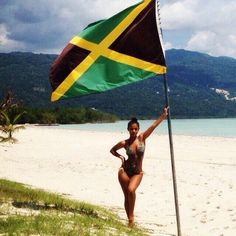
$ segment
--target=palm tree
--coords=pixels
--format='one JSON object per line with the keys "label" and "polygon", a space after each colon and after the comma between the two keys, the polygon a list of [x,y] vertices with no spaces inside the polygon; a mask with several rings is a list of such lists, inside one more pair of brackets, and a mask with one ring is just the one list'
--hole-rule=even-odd
{"label": "palm tree", "polygon": [[18,114],[11,120],[7,113],[4,111],[0,111],[0,115],[5,119],[5,124],[2,124],[0,128],[0,132],[1,131],[9,136],[6,137],[0,136],[0,142],[5,142],[9,141],[13,143],[17,141],[17,139],[12,136],[13,132],[14,132],[20,129],[24,129],[25,127],[22,125],[16,125],[17,120],[25,113],[25,111]]}

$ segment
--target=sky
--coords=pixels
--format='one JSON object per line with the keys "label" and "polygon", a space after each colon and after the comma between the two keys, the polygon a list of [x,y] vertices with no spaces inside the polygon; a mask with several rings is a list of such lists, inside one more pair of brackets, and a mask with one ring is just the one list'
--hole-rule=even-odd
{"label": "sky", "polygon": [[[4,52],[21,51],[39,53],[59,54],[73,36],[79,32],[89,24],[95,21],[108,18],[129,6],[140,2],[140,0],[38,0],[0,0],[0,52]],[[161,25],[163,32],[164,49],[174,48],[202,52],[214,56],[227,56],[236,58],[236,29],[235,25],[236,19],[236,0],[160,0]]]}

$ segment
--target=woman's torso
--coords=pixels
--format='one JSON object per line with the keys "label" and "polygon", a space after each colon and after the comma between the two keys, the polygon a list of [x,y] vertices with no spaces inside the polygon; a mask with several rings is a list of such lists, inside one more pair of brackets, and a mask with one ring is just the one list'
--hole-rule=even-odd
{"label": "woman's torso", "polygon": [[125,148],[128,158],[124,163],[124,168],[127,173],[128,171],[130,175],[139,174],[141,171],[142,173],[142,163],[145,150],[145,142],[139,137],[137,137],[136,140],[131,143],[130,143],[129,139],[125,141]]}

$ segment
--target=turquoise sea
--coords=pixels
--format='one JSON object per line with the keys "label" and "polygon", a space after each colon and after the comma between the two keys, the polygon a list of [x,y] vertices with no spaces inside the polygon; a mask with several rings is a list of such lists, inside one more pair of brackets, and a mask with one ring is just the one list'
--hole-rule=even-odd
{"label": "turquoise sea", "polygon": [[[171,119],[172,133],[174,135],[181,135],[200,136],[204,136],[227,137],[232,137],[236,138],[236,118],[221,118],[217,119]],[[61,125],[55,127],[65,129],[73,129],[93,131],[108,132],[127,132],[127,121],[119,121],[114,123],[99,123],[93,124],[89,123],[85,124],[69,125]],[[164,121],[155,131],[155,133],[164,134],[168,134],[167,121]],[[139,120],[141,132],[150,125],[154,120]]]}

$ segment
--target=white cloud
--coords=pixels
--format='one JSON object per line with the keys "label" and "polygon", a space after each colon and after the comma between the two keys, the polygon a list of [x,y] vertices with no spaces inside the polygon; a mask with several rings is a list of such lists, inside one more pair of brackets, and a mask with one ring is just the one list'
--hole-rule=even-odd
{"label": "white cloud", "polygon": [[217,39],[217,35],[214,33],[210,31],[200,31],[202,32],[198,32],[192,36],[192,37],[189,41],[186,48],[192,50],[196,50],[201,51],[210,50],[208,51],[212,50],[213,46],[214,48],[216,47]]}
{"label": "white cloud", "polygon": [[25,50],[25,46],[24,43],[20,43],[14,40],[9,39],[9,33],[6,29],[6,27],[2,24],[0,24],[0,51],[2,52],[6,52],[18,50]]}
{"label": "white cloud", "polygon": [[[236,16],[236,0],[216,0],[212,1],[198,0],[178,0],[176,1],[169,1],[163,6],[161,10],[163,30],[167,30],[167,33],[171,36],[167,39],[172,43],[173,47],[179,47],[180,44],[183,48],[208,53],[217,56],[221,55],[226,56],[236,57],[236,48],[235,44],[236,32],[235,28]],[[176,35],[176,38],[172,37]]]}
{"label": "white cloud", "polygon": [[187,28],[191,27],[194,23],[196,15],[195,14],[195,10],[197,1],[187,0],[183,1],[179,1],[173,2],[169,4],[164,5],[161,10],[161,13],[163,25],[165,29],[172,30]]}
{"label": "white cloud", "polygon": [[211,55],[217,56],[221,56],[222,55],[227,56],[236,57],[236,35],[228,34],[230,35],[220,35],[214,32],[208,31],[200,31],[193,35],[191,39],[189,41],[186,47],[186,49],[203,52],[205,52]]}
{"label": "white cloud", "polygon": [[164,42],[164,46],[163,46],[165,50],[167,50],[173,48],[173,45],[169,42]]}
{"label": "white cloud", "polygon": [[236,13],[235,15],[236,7],[236,0],[216,0],[212,1],[198,0],[178,0],[172,1],[163,2],[163,5],[161,9],[161,13],[163,24],[164,29],[183,30],[187,28],[191,28],[193,30],[206,30],[210,28],[215,29],[224,25],[228,29],[233,29],[234,25],[233,24],[236,19]]}

